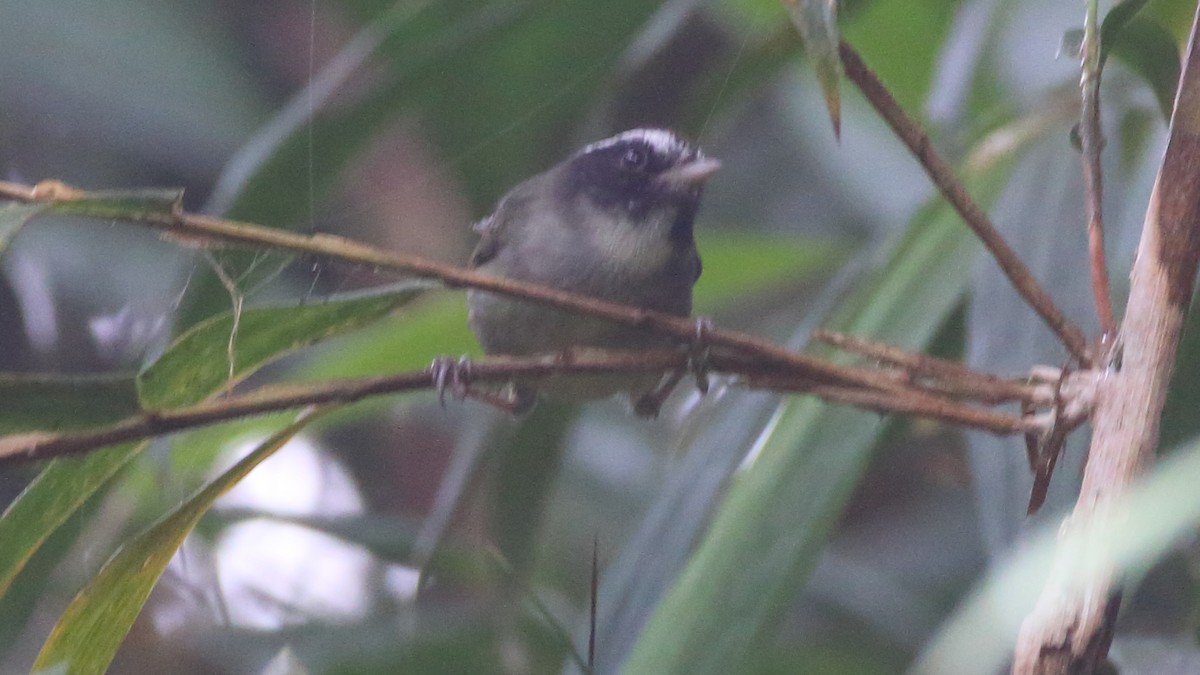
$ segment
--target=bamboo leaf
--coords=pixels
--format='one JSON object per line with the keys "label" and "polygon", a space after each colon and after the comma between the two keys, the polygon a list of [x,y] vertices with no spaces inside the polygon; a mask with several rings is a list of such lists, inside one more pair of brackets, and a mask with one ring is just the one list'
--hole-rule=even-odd
{"label": "bamboo leaf", "polygon": [[102,376],[61,376],[0,373],[0,401],[6,402],[0,408],[0,436],[11,433],[36,430],[66,430],[99,425],[124,418],[139,411],[135,381],[131,375]]}
{"label": "bamboo leaf", "polygon": [[[0,517],[0,536],[7,544],[0,548],[0,596],[4,593],[20,571],[50,535],[146,446],[138,443],[94,452],[80,459],[53,460]],[[245,376],[268,361],[297,348],[374,321],[416,297],[425,286],[416,283],[381,295],[354,298],[303,307],[248,310],[252,318],[242,326],[243,345],[248,349],[238,362],[237,376]],[[64,380],[9,377],[0,379],[0,392],[27,395],[29,399],[13,398],[15,414],[0,416],[6,430],[37,428],[60,431],[69,428],[99,424],[139,409],[129,379]],[[230,316],[215,318],[191,330],[139,377],[140,388],[136,393],[147,406],[159,408],[199,401],[219,390],[227,375],[222,344],[227,344]]]}
{"label": "bamboo leaf", "polygon": [[787,10],[803,41],[806,54],[813,63],[817,77],[820,83],[835,135],[840,137],[840,100],[839,85],[842,74],[842,66],[839,54],[839,34],[837,26],[837,0],[783,0]]}
{"label": "bamboo leaf", "polygon": [[[378,320],[413,300],[431,285],[424,282],[412,282],[386,293],[298,306],[284,306],[245,310],[238,317],[231,311],[210,318],[194,326],[174,341],[165,353],[138,376],[138,394],[146,408],[163,409],[195,403],[252,373],[267,362],[331,336],[350,331]],[[231,344],[235,362],[229,363]]]}
{"label": "bamboo leaf", "polygon": [[0,547],[0,597],[6,593],[16,576],[51,535],[60,526],[134,457],[139,454],[144,444],[119,446],[92,453],[79,460],[53,460],[46,467],[9,506],[0,517],[0,540],[6,544]]}
{"label": "bamboo leaf", "polygon": [[86,198],[62,200],[53,203],[49,212],[61,215],[72,215],[106,219],[142,219],[149,215],[170,215],[179,213],[182,207],[183,190],[177,189],[141,189],[139,190],[101,191],[88,192]]}
{"label": "bamboo leaf", "polygon": [[104,673],[156,582],[182,542],[213,503],[253,469],[297,434],[318,415],[320,411],[304,415],[272,436],[157,523],[125,544],[105,565],[94,579],[74,598],[44,644],[34,666],[34,670],[64,668],[69,675],[100,674]]}
{"label": "bamboo leaf", "polygon": [[1125,64],[1148,84],[1153,92],[1165,121],[1170,119],[1180,74],[1179,51],[1170,33],[1161,23],[1149,18],[1135,17],[1124,26],[1111,47],[1111,54]]}
{"label": "bamboo leaf", "polygon": [[1147,4],[1148,0],[1125,0],[1115,5],[1104,17],[1100,30],[1101,38],[1100,53],[1101,65],[1107,58],[1116,42],[1119,35],[1140,10]]}

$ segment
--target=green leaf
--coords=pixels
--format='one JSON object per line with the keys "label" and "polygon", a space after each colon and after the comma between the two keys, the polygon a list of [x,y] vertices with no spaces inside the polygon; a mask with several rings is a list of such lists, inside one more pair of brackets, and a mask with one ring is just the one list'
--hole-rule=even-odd
{"label": "green leaf", "polygon": [[179,189],[142,189],[138,190],[106,191],[89,192],[86,197],[53,202],[48,212],[63,215],[83,216],[101,219],[138,219],[153,215],[170,215],[179,213],[182,208],[183,191]]}
{"label": "green leaf", "polygon": [[1176,44],[1182,48],[1187,42],[1190,28],[1197,3],[1193,0],[1152,0],[1143,11],[1142,16],[1154,19],[1170,30]]}
{"label": "green leaf", "polygon": [[1102,22],[1100,30],[1100,61],[1102,66],[1116,42],[1118,37],[1125,27],[1146,5],[1149,0],[1125,0],[1115,5],[1105,16]]}
{"label": "green leaf", "polygon": [[20,571],[57,528],[61,525],[135,456],[139,454],[144,444],[118,446],[91,453],[81,459],[53,460],[46,467],[9,506],[0,518],[0,540],[5,543],[0,547],[0,595],[4,595]]}
{"label": "green leaf", "polygon": [[[331,336],[353,330],[378,320],[411,301],[431,286],[425,282],[412,282],[386,293],[298,306],[285,306],[245,310],[238,316],[229,311],[199,323],[175,340],[165,353],[138,376],[138,392],[143,405],[152,409],[163,409],[195,403],[250,374],[267,362]],[[229,349],[235,325],[237,332],[233,339],[234,364],[229,364]]]}
{"label": "green leaf", "polygon": [[[51,461],[0,516],[0,541],[6,542],[0,549],[0,597],[11,602],[10,588],[20,573],[58,529],[145,446],[139,444],[114,447],[92,453],[81,459],[65,459]],[[40,430],[59,431],[111,423],[139,411],[133,376],[49,376],[0,373],[0,425],[0,435]]]}
{"label": "green leaf", "polygon": [[1111,53],[1150,85],[1165,120],[1170,119],[1180,75],[1179,53],[1170,33],[1163,25],[1150,18],[1135,17],[1123,26],[1111,47]]}
{"label": "green leaf", "polygon": [[[4,558],[5,588],[0,597],[0,654],[0,658],[11,658],[17,649],[21,635],[29,626],[30,621],[48,596],[59,595],[65,590],[61,573],[61,564],[69,559],[68,565],[80,562],[75,558],[67,558],[77,552],[76,547],[86,528],[105,502],[106,490],[101,490],[87,500],[47,537],[23,563],[18,574],[10,580],[7,576],[11,567],[12,558]],[[96,558],[94,565],[91,561],[83,561],[84,568],[93,569],[102,561]],[[94,551],[109,550],[116,546],[104,542]],[[46,631],[37,628],[39,636]]]}
{"label": "green leaf", "polygon": [[[0,536],[7,546],[0,547],[0,595],[51,533],[146,446],[138,443],[94,452],[78,459],[54,460],[0,516]],[[284,309],[248,310],[255,318],[241,326],[245,354],[239,352],[237,376],[244,376],[270,359],[314,341],[376,320],[418,295],[425,286],[417,283],[389,293]],[[181,405],[201,400],[220,389],[228,372],[223,354],[231,321],[225,316],[223,339],[218,328],[200,326],[182,338],[143,374],[139,396],[150,406]],[[26,411],[13,418],[20,423],[52,424],[60,421],[67,427],[111,421],[108,417],[137,408],[136,400],[130,398],[130,381],[119,379],[29,381],[18,378],[10,380],[25,388],[7,391],[42,392],[41,396],[13,404]],[[223,317],[216,317],[208,325],[218,324]],[[0,380],[0,391],[4,391],[5,380]],[[11,424],[9,416],[0,418]]]}
{"label": "green leaf", "polygon": [[840,135],[840,99],[839,86],[843,71],[839,51],[839,35],[837,25],[837,0],[783,0],[787,10],[803,41],[806,54],[813,63],[817,77],[820,83],[835,135]]}
{"label": "green leaf", "polygon": [[[334,337],[314,346],[300,365],[290,371],[289,378],[298,381],[306,381],[375,375],[427,367],[435,356],[482,355],[467,325],[465,293],[455,293],[427,294],[399,314],[384,317],[359,330]],[[173,440],[173,468],[175,472],[205,472],[215,448],[222,447],[231,440],[256,431],[267,433],[274,423],[266,417],[249,418],[233,423],[193,430]],[[365,418],[394,403],[379,398],[343,408],[331,414],[327,423],[341,425]]]}
{"label": "green leaf", "polygon": [[454,293],[429,298],[398,317],[386,318],[360,331],[341,337],[318,348],[319,352],[311,361],[299,369],[297,376],[303,379],[322,379],[371,375],[428,366],[434,356],[482,355],[482,351],[468,327],[465,293]]}
{"label": "green leaf", "polygon": [[[44,648],[39,664],[52,665],[65,659],[84,671],[103,671],[174,551],[214,499],[301,428],[298,422],[276,437],[276,446],[264,446],[147,533],[127,545],[70,606]],[[391,291],[318,304],[245,311],[240,318],[234,377],[243,377],[271,359],[326,337],[375,321],[407,303],[429,286],[421,281]],[[182,337],[139,377],[139,395],[151,406],[185,405],[204,398],[225,383],[229,371],[211,363],[223,364],[234,317],[225,314],[198,325]],[[83,489],[49,491],[38,484],[53,471],[44,473],[0,522],[0,527],[13,527],[24,533],[30,544],[13,549],[15,557],[0,569],[14,576],[43,541],[76,507],[140,449],[129,447],[118,466],[103,465],[93,472],[85,465],[112,452],[92,453],[80,462],[64,466],[65,482],[95,478]],[[41,502],[57,495],[73,497],[73,501],[41,507]],[[31,521],[31,514],[50,514],[50,521]]]}
{"label": "green leaf", "polygon": [[67,376],[0,373],[0,400],[5,402],[0,408],[0,435],[24,431],[43,430],[59,431],[100,425],[124,418],[139,411],[135,381],[132,375],[99,376]]}
{"label": "green leaf", "polygon": [[[883,424],[878,416],[842,406],[830,406],[810,397],[785,399],[754,445],[751,459],[734,481],[701,544],[644,629],[623,671],[631,673],[741,673],[756,645],[769,636],[806,581],[832,527],[865,466]],[[929,342],[957,304],[970,279],[979,244],[950,208],[937,201],[919,213],[883,266],[859,295],[828,323],[834,328],[915,349]],[[1011,167],[1011,156],[1023,143],[1011,141],[1004,149],[969,164],[969,184],[983,204],[995,199]],[[1027,142],[1037,134],[1025,134],[1021,140]]]}
{"label": "green leaf", "polygon": [[0,204],[0,255],[4,252],[8,243],[20,228],[36,216],[44,214],[76,215],[110,219],[131,219],[151,213],[169,214],[178,212],[181,207],[182,190],[136,190],[132,191],[103,191],[88,193],[87,198],[48,202],[21,203],[12,201]]}
{"label": "green leaf", "polygon": [[34,670],[65,667],[69,674],[104,673],[156,582],[182,542],[213,503],[247,474],[302,430],[319,412],[305,415],[276,433],[161,520],[126,543],[105,565],[98,574],[72,601],[44,644],[34,665]]}
{"label": "green leaf", "polygon": [[857,49],[862,57],[905,110],[921,110],[928,104],[926,97],[935,78],[934,72],[947,42],[947,35],[954,24],[958,5],[937,0],[908,0],[904,2],[874,2],[843,5],[839,23],[842,37]]}

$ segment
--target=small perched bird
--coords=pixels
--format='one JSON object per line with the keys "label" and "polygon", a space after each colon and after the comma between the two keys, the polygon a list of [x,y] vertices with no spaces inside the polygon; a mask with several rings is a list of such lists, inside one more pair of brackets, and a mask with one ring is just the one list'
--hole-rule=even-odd
{"label": "small perched bird", "polygon": [[[474,226],[481,238],[470,260],[471,267],[485,273],[542,284],[593,297],[682,316],[691,315],[693,286],[702,270],[693,235],[693,224],[705,181],[721,164],[670,131],[643,127],[589,145],[547,171],[522,182],[501,199],[494,212]],[[670,340],[640,329],[479,290],[469,290],[469,324],[487,354],[517,355],[591,348],[631,349],[668,346]],[[533,406],[539,390],[548,397],[563,400],[584,400],[609,396],[619,392],[644,393],[656,386],[658,376],[592,376],[558,377],[533,383],[513,382],[513,407],[520,412]]]}

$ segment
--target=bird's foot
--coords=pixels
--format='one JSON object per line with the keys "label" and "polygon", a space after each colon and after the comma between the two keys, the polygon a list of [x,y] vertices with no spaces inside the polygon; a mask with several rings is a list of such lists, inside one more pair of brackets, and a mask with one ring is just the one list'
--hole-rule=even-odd
{"label": "bird's foot", "polygon": [[523,415],[531,411],[536,403],[537,397],[536,391],[516,384],[502,392],[495,392],[471,386],[471,371],[472,361],[465,356],[456,360],[450,357],[437,357],[431,365],[430,371],[440,404],[444,407],[447,389],[457,402],[470,398],[487,404],[514,415]]}
{"label": "bird's foot", "polygon": [[640,417],[657,418],[663,404],[687,373],[691,374],[695,377],[697,389],[703,394],[707,394],[709,389],[708,364],[710,349],[708,342],[708,335],[713,326],[711,319],[704,317],[696,317],[695,322],[694,337],[688,345],[688,361],[685,369],[672,372],[653,390],[639,397],[634,404],[634,413]]}
{"label": "bird's foot", "polygon": [[439,404],[444,408],[446,401],[446,392],[448,388],[457,401],[463,401],[468,395],[471,365],[470,359],[465,356],[455,360],[451,357],[436,357],[430,367],[430,371],[434,387],[437,391]]}
{"label": "bird's foot", "polygon": [[661,410],[662,405],[683,378],[685,371],[677,370],[669,373],[665,379],[661,380],[656,388],[642,395],[634,401],[633,410],[638,417],[647,418],[656,418]]}

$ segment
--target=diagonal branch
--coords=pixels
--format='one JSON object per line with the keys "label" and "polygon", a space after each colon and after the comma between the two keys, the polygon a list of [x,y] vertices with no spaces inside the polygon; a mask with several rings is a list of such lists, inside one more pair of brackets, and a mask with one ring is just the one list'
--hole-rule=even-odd
{"label": "diagonal branch", "polygon": [[1092,358],[1083,331],[1067,318],[994,226],[985,212],[971,198],[965,187],[933,147],[927,134],[903,110],[881,81],[864,63],[852,46],[843,41],[839,48],[845,72],[914,155],[939,190],[973,232],[979,237],[1018,292],[1057,336],[1070,353],[1085,367],[1091,366]]}
{"label": "diagonal branch", "polygon": [[950,396],[968,396],[976,400],[992,404],[1014,401],[1025,401],[1035,405],[1052,406],[1055,402],[1054,389],[1037,390],[1037,400],[1029,400],[1030,388],[1028,382],[1003,378],[991,374],[975,371],[960,363],[924,354],[910,352],[892,345],[865,338],[822,329],[814,332],[812,338],[848,352],[856,353],[894,367],[900,368],[914,378],[933,379],[928,385]]}

